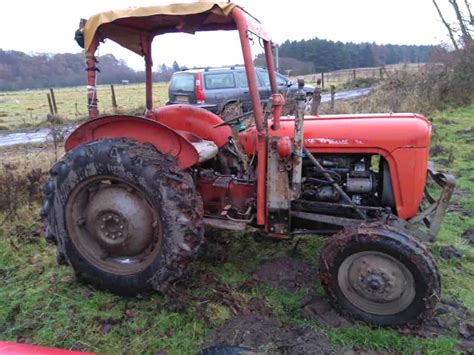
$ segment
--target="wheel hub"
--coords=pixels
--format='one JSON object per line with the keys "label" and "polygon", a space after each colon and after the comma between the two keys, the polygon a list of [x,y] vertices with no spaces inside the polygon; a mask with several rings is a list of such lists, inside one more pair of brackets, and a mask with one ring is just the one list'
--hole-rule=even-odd
{"label": "wheel hub", "polygon": [[128,235],[127,228],[127,222],[120,213],[113,212],[103,212],[96,216],[94,223],[96,235],[106,244],[110,243],[111,244],[123,243],[127,239]]}
{"label": "wheel hub", "polygon": [[66,217],[69,235],[79,252],[93,264],[103,270],[117,274],[131,274],[141,271],[154,261],[161,247],[162,231],[158,212],[152,206],[142,192],[132,185],[114,177],[94,177],[77,186],[67,202],[66,209]]}
{"label": "wheel hub", "polygon": [[392,314],[400,312],[410,304],[414,298],[415,294],[413,277],[403,264],[399,261],[387,254],[375,251],[371,252],[367,251],[354,254],[348,257],[341,265],[338,275],[338,281],[342,292],[351,303],[365,311],[377,314]]}
{"label": "wheel hub", "polygon": [[132,256],[140,253],[148,246],[152,243],[154,232],[152,215],[144,200],[128,189],[124,187],[111,185],[110,187],[103,187],[96,192],[90,200],[85,212],[86,216],[87,224],[92,235],[111,255],[118,256]]}

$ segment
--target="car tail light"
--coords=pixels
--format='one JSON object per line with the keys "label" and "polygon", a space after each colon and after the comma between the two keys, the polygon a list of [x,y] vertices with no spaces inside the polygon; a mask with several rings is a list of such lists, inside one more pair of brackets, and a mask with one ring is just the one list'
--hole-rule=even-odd
{"label": "car tail light", "polygon": [[196,98],[197,104],[204,104],[205,102],[205,96],[203,91],[202,82],[202,77],[201,73],[196,73],[195,76],[196,94]]}

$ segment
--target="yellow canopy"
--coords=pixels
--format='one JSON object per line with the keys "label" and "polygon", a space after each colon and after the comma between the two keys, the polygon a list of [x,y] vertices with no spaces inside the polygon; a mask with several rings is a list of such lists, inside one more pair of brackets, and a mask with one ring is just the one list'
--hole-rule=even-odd
{"label": "yellow canopy", "polygon": [[94,15],[87,20],[84,29],[84,47],[87,53],[91,51],[95,35],[99,41],[108,38],[138,54],[143,55],[142,37],[152,37],[159,34],[171,32],[182,32],[193,33],[197,31],[202,31],[220,29],[235,29],[234,21],[229,15],[236,5],[232,3],[201,1],[193,3],[181,3],[169,5],[131,8],[105,12]]}

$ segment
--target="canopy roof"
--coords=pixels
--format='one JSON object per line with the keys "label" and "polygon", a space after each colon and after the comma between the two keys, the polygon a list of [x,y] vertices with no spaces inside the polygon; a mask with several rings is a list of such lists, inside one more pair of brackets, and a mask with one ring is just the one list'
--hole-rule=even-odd
{"label": "canopy roof", "polygon": [[220,2],[201,1],[193,3],[181,3],[161,6],[139,7],[105,12],[94,15],[88,19],[84,27],[84,47],[87,53],[95,50],[94,39],[102,40],[108,38],[138,54],[143,55],[142,39],[149,39],[159,34],[174,32],[180,32],[193,33],[197,31],[216,30],[220,29],[225,30],[237,29],[234,20],[230,15],[236,5],[232,3]]}

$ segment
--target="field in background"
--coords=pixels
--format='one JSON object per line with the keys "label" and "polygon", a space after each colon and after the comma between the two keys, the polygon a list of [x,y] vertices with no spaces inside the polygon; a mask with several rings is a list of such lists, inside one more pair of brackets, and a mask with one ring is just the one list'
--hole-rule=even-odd
{"label": "field in background", "polygon": [[[0,92],[0,130],[4,130],[33,127],[45,125],[49,109],[47,98],[48,89],[41,90],[28,90],[12,92]],[[85,86],[77,87],[54,89],[59,114],[67,121],[74,121],[84,119],[87,115],[87,91]],[[144,112],[145,102],[145,84],[131,84],[123,85],[117,84],[115,87],[116,98],[118,107],[118,112],[134,112],[142,109]],[[113,111],[110,85],[99,85],[97,93],[99,101],[99,110],[103,113],[111,112]],[[167,99],[167,83],[155,83],[153,87],[155,107],[163,106]]]}

